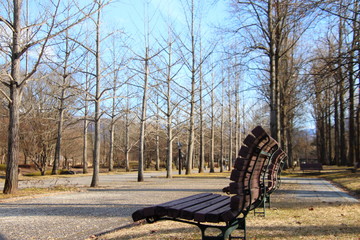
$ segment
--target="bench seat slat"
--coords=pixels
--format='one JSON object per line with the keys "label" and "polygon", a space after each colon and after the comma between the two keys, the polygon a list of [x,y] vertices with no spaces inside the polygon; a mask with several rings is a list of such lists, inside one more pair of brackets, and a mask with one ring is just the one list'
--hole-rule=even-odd
{"label": "bench seat slat", "polygon": [[[195,213],[194,218],[195,221],[203,222],[206,221],[206,215],[216,210],[224,207],[225,206],[229,206],[229,201],[223,201],[221,202],[220,202],[211,206],[209,206]],[[230,207],[229,208],[230,210]]]}
{"label": "bench seat slat", "polygon": [[192,220],[194,217],[195,212],[199,211],[209,206],[216,204],[220,202],[226,201],[228,204],[230,196],[218,195],[215,198],[211,200],[194,206],[182,209],[180,217],[185,219]]}
{"label": "bench seat slat", "polygon": [[185,203],[190,202],[196,199],[212,196],[214,194],[212,193],[202,193],[200,194],[192,195],[185,198],[179,199],[154,206],[154,214],[157,216],[163,216],[167,215],[167,209],[174,206]]}
{"label": "bench seat slat", "polygon": [[212,195],[199,198],[179,204],[166,208],[167,213],[166,214],[167,216],[174,217],[179,217],[181,211],[186,208],[196,206],[201,204],[206,203],[217,197],[217,195],[216,194],[212,194]]}
{"label": "bench seat slat", "polygon": [[134,221],[138,221],[144,219],[148,217],[162,216],[166,215],[163,212],[159,211],[159,208],[171,206],[181,203],[193,200],[193,199],[200,198],[205,196],[214,195],[211,193],[202,193],[194,195],[193,195],[178,199],[167,202],[161,204],[143,208],[136,211],[132,214],[132,217]]}
{"label": "bench seat slat", "polygon": [[205,220],[208,222],[214,222],[212,223],[220,222],[221,220],[221,216],[226,212],[231,211],[230,205],[228,204],[227,204],[223,206],[222,207],[207,213],[205,217]]}

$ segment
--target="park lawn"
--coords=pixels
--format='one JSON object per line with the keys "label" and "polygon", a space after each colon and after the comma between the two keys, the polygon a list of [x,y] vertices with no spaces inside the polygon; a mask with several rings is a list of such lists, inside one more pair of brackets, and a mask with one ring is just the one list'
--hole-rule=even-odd
{"label": "park lawn", "polygon": [[[297,204],[298,206],[282,204],[284,206],[275,207],[268,210],[265,217],[254,216],[251,211],[247,217],[247,233],[248,239],[272,239],[276,240],[285,239],[291,240],[295,239],[344,240],[358,240],[360,235],[360,205],[332,204],[327,203],[318,206]],[[100,240],[125,240],[130,239],[141,240],[156,240],[160,239],[167,240],[190,240],[201,239],[200,231],[197,227],[186,224],[170,221],[162,221],[152,224],[142,224],[120,230],[97,238]],[[236,232],[232,235],[236,236]]]}

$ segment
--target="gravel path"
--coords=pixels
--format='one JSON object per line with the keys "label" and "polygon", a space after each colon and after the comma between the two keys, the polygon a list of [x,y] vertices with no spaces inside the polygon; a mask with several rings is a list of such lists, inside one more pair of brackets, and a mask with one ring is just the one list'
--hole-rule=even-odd
{"label": "gravel path", "polygon": [[[64,193],[38,196],[34,197],[5,200],[0,201],[0,240],[47,239],[85,239],[91,236],[125,226],[132,222],[131,213],[138,209],[148,205],[155,204],[201,192],[218,192],[229,183],[229,179],[224,178],[218,179],[188,179],[179,179],[151,178],[150,175],[159,175],[159,173],[147,173],[144,183],[136,183],[136,174],[129,174],[101,176],[100,181],[101,188],[89,189],[85,188],[80,192]],[[321,202],[325,201],[348,202],[359,202],[358,200],[348,195],[328,182],[323,180],[315,179],[285,178],[282,184],[295,183],[299,185],[296,191],[289,191],[288,194],[292,196],[295,201],[304,201]],[[69,180],[75,185],[83,185],[79,182],[91,182],[85,178],[73,178]]]}

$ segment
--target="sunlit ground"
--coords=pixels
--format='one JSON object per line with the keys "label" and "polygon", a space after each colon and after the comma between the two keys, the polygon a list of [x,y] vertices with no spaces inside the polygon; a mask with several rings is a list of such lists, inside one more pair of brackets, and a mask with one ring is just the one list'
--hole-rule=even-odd
{"label": "sunlit ground", "polygon": [[[282,184],[281,191],[275,192],[272,198],[272,207],[266,211],[266,217],[255,216],[251,211],[247,217],[247,233],[248,239],[316,239],[325,240],[337,239],[351,240],[349,239],[359,240],[360,234],[360,204],[329,203],[323,202],[307,203],[303,202],[299,202],[294,199],[290,199],[287,190],[295,190],[298,185],[290,184]],[[98,239],[120,240],[133,239],[147,239],[151,240],[160,239],[168,240],[181,239],[201,239],[200,230],[196,227],[186,224],[170,221],[164,221],[151,224],[143,224],[124,229],[99,237]]]}

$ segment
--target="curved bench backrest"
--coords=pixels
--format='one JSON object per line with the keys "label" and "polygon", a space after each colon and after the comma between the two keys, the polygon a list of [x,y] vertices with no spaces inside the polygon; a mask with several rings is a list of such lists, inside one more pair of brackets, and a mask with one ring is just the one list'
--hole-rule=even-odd
{"label": "curved bench backrest", "polygon": [[266,190],[267,193],[271,193],[275,188],[275,187],[277,180],[277,172],[280,166],[280,161],[284,152],[283,153],[282,149],[278,148],[274,153],[271,159],[271,163],[269,164],[268,169],[267,176],[268,182]]}
{"label": "curved bench backrest", "polygon": [[249,211],[251,204],[258,200],[261,194],[261,183],[262,185],[261,177],[264,172],[264,166],[271,155],[271,151],[278,145],[265,131],[262,127],[258,126],[243,140],[244,145],[240,148],[238,157],[235,161],[234,168],[232,171],[230,179],[232,181],[229,186],[229,194],[237,194],[231,197],[231,201],[230,205],[232,210],[241,212],[245,214]]}

